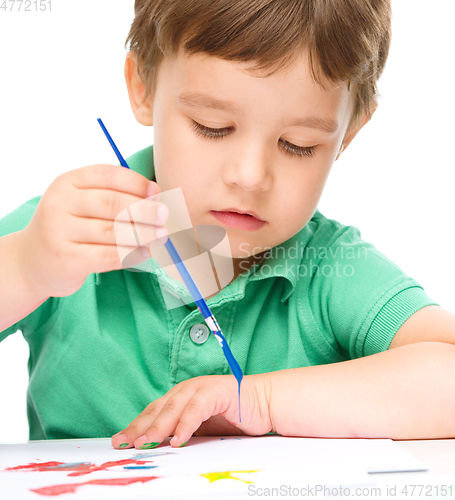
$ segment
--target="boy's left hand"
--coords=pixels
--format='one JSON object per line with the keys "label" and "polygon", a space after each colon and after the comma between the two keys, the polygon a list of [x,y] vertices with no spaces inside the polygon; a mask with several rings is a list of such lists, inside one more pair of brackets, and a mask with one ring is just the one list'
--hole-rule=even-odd
{"label": "boy's left hand", "polygon": [[146,449],[153,448],[173,434],[170,444],[175,447],[185,444],[197,430],[199,435],[227,435],[231,434],[263,435],[273,430],[273,424],[270,417],[270,383],[268,374],[244,376],[241,385],[241,424],[239,420],[238,395],[238,383],[233,375],[216,375],[196,377],[177,384],[166,394],[152,403],[122,431],[112,437],[113,448],[129,448]]}

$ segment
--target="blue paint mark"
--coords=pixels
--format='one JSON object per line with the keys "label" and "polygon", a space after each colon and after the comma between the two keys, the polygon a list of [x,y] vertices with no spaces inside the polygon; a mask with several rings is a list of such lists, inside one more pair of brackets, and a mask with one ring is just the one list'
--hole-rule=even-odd
{"label": "blue paint mark", "polygon": [[60,464],[54,467],[67,467],[72,466],[70,467],[75,467],[83,465],[91,465],[91,462],[76,462],[72,463],[68,463]]}
{"label": "blue paint mark", "polygon": [[155,451],[157,452],[137,453],[133,454],[132,459],[136,459],[147,458],[162,456],[166,455],[170,455],[177,454],[174,452],[167,452]]}
{"label": "blue paint mark", "polygon": [[150,469],[158,467],[159,466],[125,466],[122,468],[127,469]]}
{"label": "blue paint mark", "polygon": [[56,470],[60,469],[64,469],[63,470],[70,468],[77,468],[81,466],[90,466],[94,464],[91,462],[76,462],[74,463],[65,463],[53,466],[48,469]]}

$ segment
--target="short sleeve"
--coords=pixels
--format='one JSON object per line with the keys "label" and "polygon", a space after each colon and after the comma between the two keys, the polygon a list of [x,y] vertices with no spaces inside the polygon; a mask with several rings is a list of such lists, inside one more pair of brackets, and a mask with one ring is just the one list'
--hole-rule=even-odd
{"label": "short sleeve", "polygon": [[[41,197],[38,196],[26,202],[5,216],[0,221],[0,237],[22,230],[27,226],[31,219]],[[50,298],[42,304],[36,309],[24,318],[0,333],[0,341],[19,330],[33,330],[38,329],[55,309],[58,302],[57,298]],[[7,265],[7,263],[2,263],[2,265]]]}
{"label": "short sleeve", "polygon": [[318,301],[318,307],[314,307],[313,312],[317,315],[325,330],[330,332],[346,356],[352,359],[366,356],[387,350],[397,331],[407,319],[420,309],[429,305],[439,305],[429,297],[419,283],[409,276],[371,244],[361,239],[359,231],[355,226],[340,226],[327,246],[319,248],[318,272],[314,273],[310,292],[313,297],[313,304]]}

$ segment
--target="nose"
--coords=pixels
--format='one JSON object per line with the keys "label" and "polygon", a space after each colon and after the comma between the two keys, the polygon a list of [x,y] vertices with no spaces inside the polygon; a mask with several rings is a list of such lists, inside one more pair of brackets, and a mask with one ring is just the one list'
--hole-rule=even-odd
{"label": "nose", "polygon": [[272,176],[270,154],[267,150],[266,145],[258,141],[254,144],[249,143],[236,149],[235,157],[232,157],[225,169],[223,176],[224,182],[229,185],[235,185],[246,191],[266,191],[270,189],[272,181]]}

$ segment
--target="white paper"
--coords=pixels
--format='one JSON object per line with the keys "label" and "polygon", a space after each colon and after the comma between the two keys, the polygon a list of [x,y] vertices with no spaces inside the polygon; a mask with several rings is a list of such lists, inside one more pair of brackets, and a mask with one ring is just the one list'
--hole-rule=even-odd
{"label": "white paper", "polygon": [[[0,498],[23,499],[49,498],[49,492],[53,498],[66,499],[164,498],[168,499],[201,498],[250,498],[254,496],[271,496],[273,487],[279,496],[315,496],[323,499],[324,488],[345,488],[374,484],[378,476],[366,472],[426,470],[422,464],[391,440],[286,438],[281,436],[241,437],[234,436],[222,437],[191,438],[185,447],[174,449],[166,441],[153,450],[113,449],[109,439],[96,439],[33,441],[25,444],[0,445]],[[56,470],[32,471],[26,469],[10,470],[5,469],[34,463],[42,464],[48,462],[62,462]],[[141,481],[123,485],[101,484],[97,481],[114,480],[131,480],[142,477]],[[74,491],[61,494],[55,486],[81,484],[73,487]],[[100,470],[91,470],[108,462],[117,462]],[[154,467],[150,468],[128,468],[124,467]],[[117,463],[125,460],[133,463]]]}

